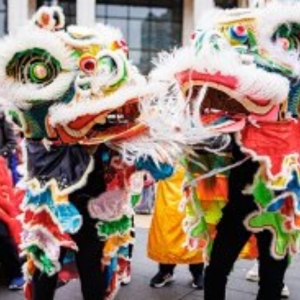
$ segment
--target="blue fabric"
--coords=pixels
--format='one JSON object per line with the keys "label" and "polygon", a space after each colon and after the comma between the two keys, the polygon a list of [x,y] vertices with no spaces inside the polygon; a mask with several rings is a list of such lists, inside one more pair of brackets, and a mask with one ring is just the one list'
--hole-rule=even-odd
{"label": "blue fabric", "polygon": [[114,273],[117,271],[118,263],[118,261],[117,256],[115,256],[111,258],[110,265],[106,266],[105,271],[105,275],[106,287],[109,287],[111,282],[113,278]]}
{"label": "blue fabric", "polygon": [[79,230],[82,223],[82,218],[77,209],[73,204],[67,202],[65,203],[54,204],[51,192],[49,189],[46,189],[40,193],[34,194],[27,190],[25,201],[25,205],[31,205],[37,208],[44,206],[48,208],[51,211],[52,215],[56,217],[58,221],[64,232],[73,234]]}
{"label": "blue fabric", "polygon": [[9,155],[8,159],[9,169],[11,170],[12,174],[13,182],[15,186],[18,181],[19,181],[21,177],[17,170],[18,163],[18,159],[16,153],[13,153]]}
{"label": "blue fabric", "polygon": [[294,209],[297,214],[299,214],[300,212],[300,184],[297,172],[293,172],[293,176],[289,183],[288,184],[286,189],[282,193],[283,196],[280,196],[275,199],[272,202],[267,208],[268,213],[269,212],[274,212],[278,211],[283,207],[286,202],[287,195],[288,195],[292,196]]}
{"label": "blue fabric", "polygon": [[165,178],[169,177],[173,174],[174,168],[169,164],[165,163],[161,163],[155,164],[155,163],[151,157],[146,157],[148,158],[143,158],[136,161],[136,168],[139,170],[147,170],[152,176],[156,181],[165,179]]}

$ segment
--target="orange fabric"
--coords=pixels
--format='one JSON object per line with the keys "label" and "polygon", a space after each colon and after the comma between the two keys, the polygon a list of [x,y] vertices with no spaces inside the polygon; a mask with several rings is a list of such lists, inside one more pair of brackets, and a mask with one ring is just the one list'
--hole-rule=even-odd
{"label": "orange fabric", "polygon": [[258,252],[256,239],[254,235],[251,236],[251,237],[240,253],[239,258],[244,259],[256,259],[258,256]]}
{"label": "orange fabric", "polygon": [[221,175],[217,175],[215,178],[215,183],[211,186],[207,185],[207,180],[201,180],[197,182],[197,192],[198,196],[201,201],[214,201],[219,200],[226,201],[228,198],[228,181],[226,177],[226,176]]}

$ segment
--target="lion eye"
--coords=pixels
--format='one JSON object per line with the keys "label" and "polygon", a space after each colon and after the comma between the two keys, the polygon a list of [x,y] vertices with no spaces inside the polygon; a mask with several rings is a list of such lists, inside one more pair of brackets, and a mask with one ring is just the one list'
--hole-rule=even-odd
{"label": "lion eye", "polygon": [[103,81],[103,83],[104,81],[107,88],[113,88],[118,86],[127,80],[127,67],[125,61],[122,56],[112,52],[108,51],[103,51],[98,57],[98,68],[99,76],[101,76]]}
{"label": "lion eye", "polygon": [[37,84],[48,85],[54,81],[61,71],[61,65],[50,53],[45,50],[37,48],[33,48],[21,52],[17,52],[8,64],[6,68],[7,75],[15,79],[20,82],[24,83],[32,83]]}

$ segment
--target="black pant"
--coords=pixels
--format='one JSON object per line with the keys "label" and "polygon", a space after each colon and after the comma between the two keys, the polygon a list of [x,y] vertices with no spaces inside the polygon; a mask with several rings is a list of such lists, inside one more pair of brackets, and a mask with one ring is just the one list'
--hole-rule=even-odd
{"label": "black pant", "polygon": [[[251,197],[244,196],[241,200],[241,205],[229,203],[225,209],[223,216],[217,228],[218,232],[214,242],[209,266],[206,268],[205,277],[205,294],[204,300],[221,300],[225,299],[226,291],[227,278],[231,271],[234,263],[243,247],[251,236],[251,232],[247,230],[243,223],[244,219],[247,214],[247,207],[249,212],[256,209],[255,205]],[[278,261],[270,255],[271,233],[265,230],[260,233],[256,234],[259,253],[259,273],[260,279],[257,300],[278,300],[282,298],[280,296],[283,285],[284,276],[288,263],[287,257]]]}
{"label": "black pant", "polygon": [[[105,284],[104,275],[102,270],[101,261],[103,249],[105,243],[100,241],[99,237],[97,235],[95,225],[95,221],[88,216],[87,211],[81,211],[83,218],[83,224],[79,232],[73,235],[72,236],[79,249],[75,254],[76,263],[81,283],[81,288],[83,296],[85,300],[100,300],[104,299],[105,291]],[[53,300],[57,282],[58,275],[56,274],[50,277],[43,273],[42,274],[38,269],[33,276],[33,300]],[[62,252],[61,262],[63,259],[63,255],[65,251]]]}
{"label": "black pant", "polygon": [[[75,257],[81,283],[81,288],[83,296],[85,300],[103,300],[105,296],[106,287],[103,269],[101,263],[105,242],[100,241],[96,229],[96,224],[97,220],[92,219],[89,214],[87,207],[88,201],[92,198],[98,196],[104,189],[103,168],[99,159],[96,159],[94,170],[89,176],[87,181],[87,185],[80,189],[70,195],[70,202],[76,206],[83,218],[83,224],[79,231],[72,236],[78,247],[79,251],[75,253]],[[33,300],[53,300],[57,282],[57,274],[53,276],[49,277],[37,270],[33,277]],[[63,261],[63,253],[61,259]]]}
{"label": "black pant", "polygon": [[[189,270],[193,277],[194,278],[199,277],[197,276],[202,275],[204,264],[202,263],[198,263],[194,264],[189,264]],[[171,274],[173,275],[174,270],[176,266],[176,264],[159,264],[159,271],[165,274]]]}
{"label": "black pant", "polygon": [[7,277],[8,281],[10,281],[14,278],[21,276],[22,276],[21,268],[21,264],[18,253],[17,247],[6,225],[6,224],[1,221],[0,222],[0,262],[6,277]]}

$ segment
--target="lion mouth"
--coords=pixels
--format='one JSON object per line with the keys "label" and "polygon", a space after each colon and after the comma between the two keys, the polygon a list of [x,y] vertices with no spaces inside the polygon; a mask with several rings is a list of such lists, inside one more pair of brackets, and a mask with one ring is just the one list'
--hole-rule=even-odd
{"label": "lion mouth", "polygon": [[133,103],[129,103],[124,106],[111,111],[102,119],[93,126],[93,130],[104,131],[107,129],[117,126],[132,124],[132,123],[137,122],[136,121],[140,115],[138,104],[135,102],[131,102]]}
{"label": "lion mouth", "polygon": [[[241,130],[245,126],[247,118],[249,117],[250,113],[244,106],[232,97],[224,92],[213,88],[209,88],[206,92],[205,96],[201,103],[199,110],[200,116],[200,120],[202,124],[210,129],[217,132],[224,133],[235,132]],[[193,102],[198,97],[201,87],[193,87],[191,99]]]}
{"label": "lion mouth", "polygon": [[246,124],[247,120],[253,121],[268,120],[276,120],[279,112],[280,104],[271,99],[267,98],[265,93],[257,93],[262,87],[248,90],[246,85],[241,84],[236,77],[223,75],[218,72],[214,74],[202,73],[187,70],[176,74],[176,78],[186,99],[193,106],[199,99],[202,89],[206,89],[200,107],[196,107],[199,111],[199,121],[211,129],[220,132],[235,132],[241,130]]}
{"label": "lion mouth", "polygon": [[139,123],[139,119],[140,113],[137,99],[132,99],[121,107],[111,110],[98,113],[85,115],[66,125],[58,125],[56,128],[62,140],[67,141],[73,141],[79,140],[85,144],[96,144],[103,141],[104,142],[117,139],[127,138],[133,136],[139,132],[146,130],[144,126]]}
{"label": "lion mouth", "polygon": [[249,112],[244,106],[229,95],[221,91],[211,88],[209,88],[203,100],[201,105],[201,109],[200,113],[203,114],[211,113],[215,111],[219,112],[223,112],[225,114],[229,116],[245,115],[249,115]]}

